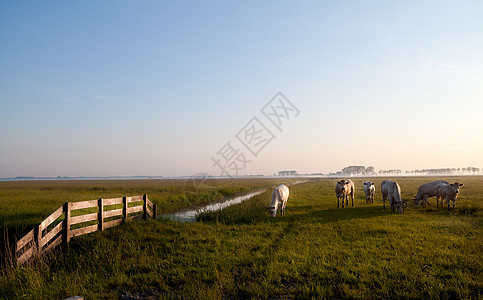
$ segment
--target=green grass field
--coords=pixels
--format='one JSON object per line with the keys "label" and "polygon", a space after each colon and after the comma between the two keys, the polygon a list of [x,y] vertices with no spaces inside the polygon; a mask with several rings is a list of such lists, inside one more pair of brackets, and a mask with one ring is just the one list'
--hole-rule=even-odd
{"label": "green grass field", "polygon": [[[292,186],[285,216],[270,217],[264,206],[270,202],[270,190],[243,203],[218,212],[202,214],[197,223],[179,223],[161,220],[132,222],[104,231],[72,239],[70,244],[55,251],[49,256],[34,260],[27,265],[2,269],[0,280],[0,298],[62,299],[74,295],[81,295],[88,299],[115,299],[127,294],[140,297],[205,299],[354,298],[408,298],[481,299],[483,291],[483,227],[481,214],[483,207],[483,177],[462,177],[445,179],[464,183],[454,211],[435,207],[435,198],[430,198],[430,208],[414,208],[411,201],[419,185],[435,178],[397,178],[404,198],[410,204],[402,215],[382,208],[379,177],[371,179],[376,183],[376,197],[373,205],[366,204],[362,189],[363,179],[356,179],[355,207],[338,208],[334,192],[335,179],[324,179]],[[43,218],[65,201],[85,200],[147,193],[165,211],[191,204],[179,194],[184,183],[160,181],[130,181],[126,182],[51,183],[48,189],[40,183],[0,183],[1,217],[8,229],[20,231]],[[270,179],[263,182],[252,179],[244,182],[215,182],[217,192],[208,195],[221,194],[224,187],[227,194],[263,186],[273,186],[284,181]],[[203,191],[192,199],[207,200]],[[22,198],[26,203],[17,205]]]}

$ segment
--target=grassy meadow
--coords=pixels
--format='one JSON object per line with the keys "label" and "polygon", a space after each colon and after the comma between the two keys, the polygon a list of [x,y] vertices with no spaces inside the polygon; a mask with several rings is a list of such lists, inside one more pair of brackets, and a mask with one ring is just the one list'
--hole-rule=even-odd
{"label": "grassy meadow", "polygon": [[[431,207],[414,209],[411,201],[419,185],[437,178],[394,178],[401,186],[403,199],[408,201],[408,207],[402,215],[382,208],[380,183],[384,178],[371,178],[377,184],[374,204],[366,204],[362,189],[363,178],[354,180],[356,187],[355,207],[338,208],[333,188],[337,179],[322,179],[291,186],[285,215],[271,218],[265,208],[270,200],[271,189],[241,204],[216,212],[201,214],[197,223],[181,223],[160,220],[131,222],[105,231],[74,238],[68,246],[63,246],[47,256],[36,258],[26,265],[4,268],[0,276],[0,299],[60,299],[79,294],[88,299],[115,299],[127,294],[138,298],[240,299],[258,298],[265,299],[306,298],[337,299],[411,298],[481,299],[483,292],[483,218],[483,177],[457,177],[444,179],[464,183],[455,209],[435,208],[435,198],[430,198]],[[197,187],[186,194],[186,182],[161,180],[82,182],[0,182],[0,219],[7,229],[17,234],[32,227],[65,201],[77,201],[147,193],[152,201],[160,205],[160,213],[202,202],[211,201],[221,195],[242,192],[256,188],[291,182],[285,179],[247,179],[229,182],[221,180]]]}
{"label": "grassy meadow", "polygon": [[[246,178],[233,181],[228,179],[204,179],[135,180],[67,180],[19,181],[0,181],[0,225],[5,227],[9,234],[9,239],[20,238],[65,202],[73,202],[91,200],[101,198],[113,198],[148,194],[149,199],[158,204],[158,210],[160,214],[202,203],[216,201],[225,196],[231,196],[258,188],[271,186],[277,184],[279,180],[273,179]],[[0,231],[0,242],[5,243],[4,230]],[[287,179],[288,183],[297,181],[295,179]]]}

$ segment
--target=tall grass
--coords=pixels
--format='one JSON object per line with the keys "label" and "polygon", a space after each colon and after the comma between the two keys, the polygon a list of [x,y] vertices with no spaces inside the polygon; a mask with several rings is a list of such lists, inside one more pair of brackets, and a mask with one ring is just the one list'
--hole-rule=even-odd
{"label": "tall grass", "polygon": [[[112,198],[148,194],[149,199],[158,205],[158,213],[160,214],[182,208],[218,200],[224,197],[262,187],[270,186],[276,183],[276,179],[251,178],[230,180],[230,179],[209,179],[203,180],[181,179],[169,180],[67,180],[22,181],[0,182],[0,225],[5,225],[6,231],[0,231],[0,243],[5,244],[7,239],[12,242],[20,238],[65,202],[73,202],[105,198]],[[4,236],[4,232],[8,232],[8,236]],[[287,181],[295,181],[295,178]]]}
{"label": "tall grass", "polygon": [[[382,208],[380,191],[376,191],[375,205],[366,204],[360,188],[357,192],[354,207],[337,209],[333,186],[335,182],[329,179],[292,186],[285,216],[270,217],[264,206],[269,203],[271,190],[239,205],[200,216],[200,222],[189,224],[164,221],[131,222],[112,229],[72,239],[69,245],[58,250],[48,258],[36,258],[28,265],[2,271],[0,278],[0,297],[7,298],[61,299],[73,295],[81,295],[87,298],[118,298],[124,295],[150,295],[160,299],[173,298],[207,299],[260,298],[264,299],[297,298],[349,299],[358,298],[440,298],[481,299],[483,290],[482,238],[483,230],[481,217],[483,178],[457,178],[464,184],[455,210],[437,209],[433,206],[425,209],[410,207],[402,215]],[[400,183],[405,200],[413,197],[418,185],[429,179],[395,179]],[[356,180],[356,187],[362,187],[362,181]]]}

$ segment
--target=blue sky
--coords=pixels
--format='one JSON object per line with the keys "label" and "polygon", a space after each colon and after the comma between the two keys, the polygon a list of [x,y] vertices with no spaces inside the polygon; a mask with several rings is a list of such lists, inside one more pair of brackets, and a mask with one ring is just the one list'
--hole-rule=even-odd
{"label": "blue sky", "polygon": [[[75,1],[0,1],[0,177],[31,176],[191,175],[202,171],[218,176],[222,169],[213,165],[213,160],[228,142],[249,161],[238,174],[270,174],[286,168],[301,172],[331,172],[352,164],[373,166],[377,169],[414,169],[448,167],[483,166],[483,34],[483,1],[269,1],[263,2],[201,1]],[[255,116],[275,137],[254,157],[235,136]],[[285,121],[281,132],[259,111],[279,90],[301,113]]]}

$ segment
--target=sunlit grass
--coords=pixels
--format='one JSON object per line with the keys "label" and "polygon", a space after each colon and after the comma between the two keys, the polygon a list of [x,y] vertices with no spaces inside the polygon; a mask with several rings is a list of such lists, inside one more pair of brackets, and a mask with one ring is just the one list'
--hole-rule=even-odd
{"label": "sunlit grass", "polygon": [[[133,295],[151,294],[160,299],[180,297],[194,299],[253,298],[271,299],[286,298],[365,298],[446,298],[481,299],[483,288],[482,239],[483,177],[464,177],[456,180],[464,183],[455,210],[438,209],[433,205],[426,209],[412,207],[412,202],[402,215],[383,208],[379,188],[373,205],[366,204],[362,189],[363,179],[355,180],[357,189],[354,207],[338,208],[333,187],[336,180],[328,179],[292,186],[285,216],[270,217],[264,206],[269,203],[271,190],[241,204],[201,216],[202,222],[187,224],[165,221],[131,222],[105,231],[72,239],[71,244],[56,251],[55,256],[34,261],[29,265],[4,271],[0,279],[0,297],[13,298],[42,298],[59,299],[79,294],[87,298],[117,298],[128,292]],[[420,184],[432,179],[426,178],[397,178],[402,190],[404,200],[411,200]],[[376,186],[383,180],[375,178]]]}

